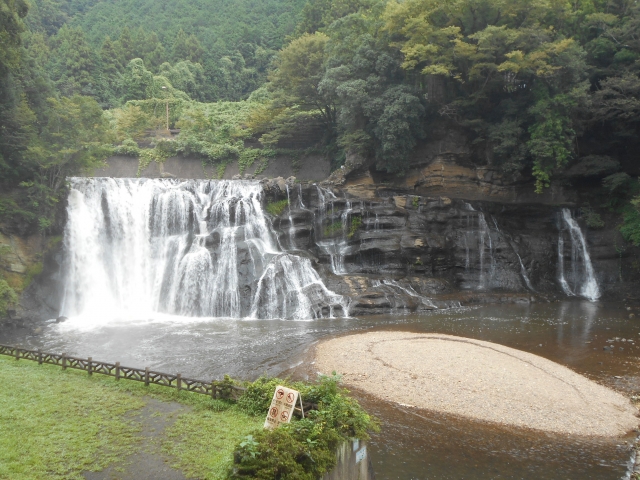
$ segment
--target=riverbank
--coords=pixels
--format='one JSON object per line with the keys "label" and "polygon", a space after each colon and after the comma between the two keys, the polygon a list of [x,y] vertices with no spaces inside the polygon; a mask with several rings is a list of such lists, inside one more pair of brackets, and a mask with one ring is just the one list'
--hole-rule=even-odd
{"label": "riverbank", "polygon": [[357,388],[389,402],[501,424],[564,434],[611,437],[622,435],[638,426],[637,411],[625,397],[582,376],[565,367],[538,356],[493,343],[450,335],[397,332],[371,332],[335,338],[321,343],[316,347],[316,370],[323,372],[336,371],[343,375],[345,385]]}

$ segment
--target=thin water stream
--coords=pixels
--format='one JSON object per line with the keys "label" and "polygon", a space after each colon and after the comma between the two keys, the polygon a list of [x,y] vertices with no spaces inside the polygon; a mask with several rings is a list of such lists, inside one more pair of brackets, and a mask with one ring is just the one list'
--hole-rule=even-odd
{"label": "thin water stream", "polygon": [[[540,355],[565,365],[599,382],[629,394],[640,392],[640,320],[628,319],[629,312],[619,306],[576,301],[548,304],[500,305],[437,311],[418,316],[386,316],[355,318],[318,319],[313,321],[213,319],[159,315],[141,320],[49,324],[39,336],[24,337],[20,330],[0,330],[0,342],[108,361],[119,361],[125,366],[145,367],[202,379],[219,378],[225,374],[248,379],[264,374],[292,373],[300,376],[311,368],[309,358],[313,345],[323,338],[368,329],[384,329],[420,332],[439,332],[491,341]],[[629,455],[624,442],[633,438],[597,440],[559,436],[498,427],[406,408],[380,401],[354,391],[367,408],[381,419],[382,431],[373,437],[370,448],[377,476],[381,479],[623,479]]]}

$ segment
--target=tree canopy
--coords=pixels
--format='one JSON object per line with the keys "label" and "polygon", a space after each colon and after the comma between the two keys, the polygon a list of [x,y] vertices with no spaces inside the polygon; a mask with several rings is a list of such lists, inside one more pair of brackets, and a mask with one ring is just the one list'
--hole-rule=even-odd
{"label": "tree canopy", "polygon": [[[531,179],[540,193],[555,180],[599,182],[603,190],[629,207],[637,187],[640,115],[640,6],[634,0],[582,0],[572,3],[549,0],[269,0],[213,0],[205,5],[195,0],[123,0],[116,3],[93,0],[34,0],[31,7],[21,0],[2,0],[0,47],[0,172],[3,184],[14,187],[41,183],[56,192],[58,183],[46,180],[49,171],[63,175],[94,164],[109,150],[155,159],[174,153],[197,153],[220,168],[233,159],[245,166],[274,151],[282,138],[295,136],[302,124],[321,125],[325,132],[321,146],[337,168],[352,154],[372,159],[379,170],[400,174],[410,168],[411,153],[420,142],[433,140],[446,129],[456,129],[468,137],[475,162]],[[12,198],[4,197],[0,209],[37,217],[33,187],[13,189]],[[183,129],[173,143],[146,137],[163,124],[164,105],[170,105],[170,126]],[[88,121],[100,134],[79,128],[80,137],[53,137],[53,124],[67,127]],[[250,136],[263,142],[263,150],[245,146]],[[58,152],[70,152],[59,156],[67,167],[58,169],[52,159]],[[151,149],[136,146],[141,139],[152,143]],[[75,153],[79,141],[87,146]],[[97,121],[101,106],[103,121]]]}

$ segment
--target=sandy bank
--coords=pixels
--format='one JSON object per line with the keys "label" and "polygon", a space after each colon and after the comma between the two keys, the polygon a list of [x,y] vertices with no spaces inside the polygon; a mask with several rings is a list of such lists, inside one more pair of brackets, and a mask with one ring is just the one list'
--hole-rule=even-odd
{"label": "sandy bank", "polygon": [[386,400],[431,410],[465,416],[480,420],[559,433],[593,436],[615,436],[623,434],[636,427],[640,422],[636,415],[636,410],[625,397],[582,376],[563,366],[538,356],[496,344],[467,338],[438,334],[419,334],[400,332],[371,332],[332,339],[321,343],[316,350],[316,369],[324,374],[335,370],[344,375],[344,384],[358,388]]}

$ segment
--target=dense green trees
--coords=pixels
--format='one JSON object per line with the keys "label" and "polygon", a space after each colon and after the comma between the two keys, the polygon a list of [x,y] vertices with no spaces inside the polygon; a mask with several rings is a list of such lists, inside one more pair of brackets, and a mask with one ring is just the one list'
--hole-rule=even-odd
{"label": "dense green trees", "polygon": [[[448,129],[462,130],[469,139],[475,161],[531,178],[541,192],[556,178],[574,182],[599,182],[611,201],[630,207],[638,185],[640,140],[640,6],[632,0],[581,0],[570,4],[556,0],[270,0],[213,0],[205,6],[195,0],[122,0],[116,4],[94,0],[35,0],[27,16],[27,4],[18,0],[1,0],[0,71],[0,171],[3,183],[15,187],[22,182],[41,182],[56,192],[56,183],[46,180],[56,149],[73,151],[75,142],[87,142],[88,157],[63,156],[66,172],[94,164],[103,152],[96,144],[115,142],[116,151],[151,157],[134,143],[162,124],[166,101],[171,107],[170,125],[183,127],[170,151],[199,154],[221,165],[235,158],[245,166],[263,155],[243,144],[248,137],[260,138],[269,153],[283,137],[294,136],[304,122],[323,125],[326,151],[338,167],[350,153],[375,160],[376,168],[398,173],[408,169],[408,158],[418,143]],[[54,115],[69,121],[88,121],[70,102],[96,114],[98,104],[105,110],[103,123],[91,120],[103,136],[82,135],[65,146],[49,137]],[[23,197],[2,200],[22,213],[33,195],[33,187],[17,189]]]}
{"label": "dense green trees", "polygon": [[[282,97],[290,111],[310,108],[311,98],[335,111],[334,122],[325,122],[336,131],[336,143],[341,149],[376,156],[378,168],[399,172],[407,166],[407,155],[421,138],[430,136],[434,125],[460,129],[470,138],[478,161],[534,177],[538,193],[548,186],[551,180],[569,166],[605,158],[603,171],[609,171],[612,162],[631,176],[640,173],[636,152],[640,146],[638,123],[640,52],[638,32],[640,25],[640,5],[630,0],[603,2],[586,0],[577,3],[507,0],[408,0],[368,1],[318,0],[304,7],[296,38],[282,50],[271,77],[273,125],[282,124]],[[301,59],[298,70],[290,65],[302,58],[306,43],[306,58],[322,58],[321,67],[309,70]],[[310,50],[312,34],[323,39],[324,51]],[[296,86],[316,86],[301,92]]]}

